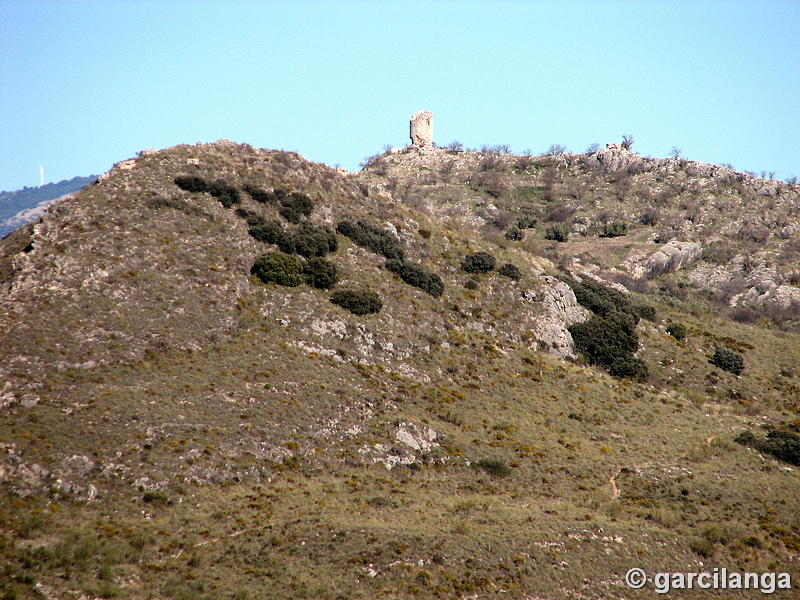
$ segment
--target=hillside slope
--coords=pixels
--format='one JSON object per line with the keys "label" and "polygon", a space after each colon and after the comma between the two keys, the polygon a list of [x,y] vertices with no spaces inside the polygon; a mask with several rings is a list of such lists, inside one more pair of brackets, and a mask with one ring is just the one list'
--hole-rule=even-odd
{"label": "hillside slope", "polygon": [[[790,572],[797,582],[800,527],[794,504],[799,480],[794,466],[734,441],[742,432],[797,431],[800,394],[792,276],[798,189],[718,171],[693,173],[694,165],[644,159],[614,148],[587,156],[516,157],[496,152],[411,151],[374,157],[360,174],[346,174],[291,154],[224,142],[151,151],[125,162],[0,243],[0,442],[0,516],[6,597],[235,598],[566,598],[645,597],[654,590],[630,591],[622,580],[628,569],[697,571],[710,564],[728,569]],[[606,309],[586,305],[593,280],[626,291],[605,296],[615,319],[634,324],[635,358],[648,368],[628,378],[615,378],[580,354],[572,335]],[[296,252],[269,273],[292,285],[267,284],[250,271],[264,253],[275,259],[278,248]],[[330,301],[341,290],[351,290],[363,309],[369,290],[380,298],[380,310],[358,315]],[[739,376],[708,362],[719,346],[744,358]],[[671,240],[678,250],[661,266],[651,257]],[[694,278],[718,266],[720,290]],[[556,223],[566,227],[567,241],[546,240]],[[333,263],[339,280],[314,287]],[[746,223],[763,228],[757,241],[742,233]],[[665,331],[678,322],[688,333],[678,339]],[[707,598],[736,597],[708,590]]]}
{"label": "hillside slope", "polygon": [[54,201],[66,195],[77,191],[95,180],[97,176],[77,177],[55,183],[51,183],[38,187],[8,192],[0,192],[0,238],[4,237],[17,228],[34,220]]}

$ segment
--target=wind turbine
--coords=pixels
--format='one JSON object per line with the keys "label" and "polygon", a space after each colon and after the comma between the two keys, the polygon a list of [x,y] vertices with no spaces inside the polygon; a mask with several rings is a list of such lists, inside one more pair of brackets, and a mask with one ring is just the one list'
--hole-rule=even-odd
{"label": "wind turbine", "polygon": [[44,185],[44,171],[45,171],[42,165],[40,164],[39,163],[40,175],[40,187]]}

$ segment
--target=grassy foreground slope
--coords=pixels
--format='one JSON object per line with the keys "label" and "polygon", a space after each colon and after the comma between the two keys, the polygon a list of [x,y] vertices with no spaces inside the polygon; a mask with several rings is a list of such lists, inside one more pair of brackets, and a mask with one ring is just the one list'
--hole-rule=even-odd
{"label": "grassy foreground slope", "polygon": [[[629,296],[656,309],[655,320],[640,320],[636,330],[649,375],[644,381],[616,379],[583,361],[558,359],[535,337],[545,298],[567,271],[605,275],[630,255],[625,243],[652,247],[653,225],[635,225],[623,236],[573,235],[564,243],[544,239],[549,211],[565,199],[568,177],[549,186],[533,158],[523,170],[480,167],[487,156],[448,156],[454,173],[498,175],[491,181],[422,182],[415,155],[398,156],[398,171],[345,176],[293,154],[222,143],[170,148],[126,163],[0,244],[0,381],[0,551],[4,557],[0,585],[6,598],[554,598],[645,598],[655,592],[628,590],[623,575],[634,566],[650,572],[728,570],[789,572],[799,584],[798,468],[733,441],[742,431],[798,430],[798,344],[791,320],[731,319],[717,296],[678,282],[681,271],[653,276]],[[295,233],[283,199],[299,192],[313,201],[313,211],[297,220],[332,229],[343,220],[370,222],[400,239],[406,260],[442,277],[445,292],[439,296],[417,289],[384,267],[385,257],[337,233],[338,250],[325,255],[339,270],[337,289],[374,290],[384,303],[379,312],[357,316],[330,302],[330,290],[265,284],[249,273],[257,257],[277,248],[247,233],[256,215]],[[520,269],[520,278],[462,270],[463,257],[481,250]],[[490,217],[497,210],[538,220],[520,240],[509,239]],[[238,190],[238,202],[221,201],[236,196],[186,191],[173,180],[188,175]],[[746,367],[739,377],[708,362],[720,344],[743,355]],[[706,598],[752,597],[752,592],[705,591]],[[682,341],[666,333],[667,324],[679,322],[687,329]],[[595,190],[603,190],[614,175],[598,172]]]}

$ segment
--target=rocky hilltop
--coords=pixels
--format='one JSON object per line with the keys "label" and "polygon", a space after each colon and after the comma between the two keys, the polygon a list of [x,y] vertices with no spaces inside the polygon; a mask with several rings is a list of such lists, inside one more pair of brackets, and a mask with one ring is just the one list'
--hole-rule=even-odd
{"label": "rocky hilltop", "polygon": [[793,437],[800,427],[800,386],[795,382],[798,357],[797,187],[690,160],[645,158],[618,144],[585,155],[514,156],[498,148],[470,151],[432,146],[428,119],[415,146],[370,157],[362,172],[349,174],[289,153],[227,142],[146,151],[129,159],[0,242],[0,550],[5,558],[6,598],[238,598],[261,597],[602,598],[629,594],[621,578],[630,567],[695,571],[712,558],[723,567],[796,570],[800,533],[791,501],[798,489]]}

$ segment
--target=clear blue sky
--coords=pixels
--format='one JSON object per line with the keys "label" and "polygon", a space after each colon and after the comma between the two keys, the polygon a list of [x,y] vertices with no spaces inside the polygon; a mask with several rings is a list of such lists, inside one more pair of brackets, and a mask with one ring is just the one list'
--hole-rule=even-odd
{"label": "clear blue sky", "polygon": [[39,164],[44,165],[46,182],[102,172],[142,149],[226,138],[260,147],[294,150],[312,160],[355,170],[363,159],[386,146],[408,144],[408,118],[422,108],[434,112],[434,139],[441,146],[458,139],[468,147],[508,143],[513,151],[542,153],[553,143],[581,153],[592,143],[620,142],[623,134],[633,134],[638,153],[662,157],[678,146],[687,159],[731,164],[739,170],[776,171],[776,177],[800,176],[800,1],[512,1],[458,2],[368,1],[220,2],[202,1],[0,1],[0,190],[39,185]]}

